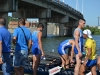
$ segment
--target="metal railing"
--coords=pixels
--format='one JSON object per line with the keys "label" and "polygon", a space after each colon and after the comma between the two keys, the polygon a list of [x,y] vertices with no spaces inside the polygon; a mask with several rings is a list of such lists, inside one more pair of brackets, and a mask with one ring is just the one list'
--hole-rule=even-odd
{"label": "metal railing", "polygon": [[59,5],[69,11],[72,12],[77,15],[81,17],[83,16],[80,12],[76,10],[67,4],[66,4],[63,2],[59,0],[47,0],[47,1],[55,3],[58,5]]}

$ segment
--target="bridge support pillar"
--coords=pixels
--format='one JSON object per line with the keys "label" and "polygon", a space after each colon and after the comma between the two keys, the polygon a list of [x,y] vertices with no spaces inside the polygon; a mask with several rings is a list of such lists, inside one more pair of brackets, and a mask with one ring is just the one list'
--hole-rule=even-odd
{"label": "bridge support pillar", "polygon": [[64,36],[71,36],[72,34],[72,30],[68,21],[66,24],[65,22],[64,31]]}
{"label": "bridge support pillar", "polygon": [[75,26],[75,21],[69,21],[69,22],[65,24],[68,26],[67,33],[66,35],[69,36],[73,36],[74,31],[77,26]]}
{"label": "bridge support pillar", "polygon": [[64,35],[67,36],[73,36],[74,31],[77,26],[75,26],[75,21],[73,20],[68,22],[67,22],[64,28]]}
{"label": "bridge support pillar", "polygon": [[39,17],[39,23],[42,23],[44,26],[43,33],[42,37],[47,37],[47,23],[46,19],[40,19]]}
{"label": "bridge support pillar", "polygon": [[77,22],[76,21],[73,21],[72,32],[73,35],[75,28],[78,26],[74,24]]}
{"label": "bridge support pillar", "polygon": [[64,36],[64,24],[61,24],[60,22],[59,27],[59,36]]}
{"label": "bridge support pillar", "polygon": [[6,13],[2,12],[4,13],[0,13],[0,17],[4,18],[6,21],[5,27],[8,29],[8,12]]}

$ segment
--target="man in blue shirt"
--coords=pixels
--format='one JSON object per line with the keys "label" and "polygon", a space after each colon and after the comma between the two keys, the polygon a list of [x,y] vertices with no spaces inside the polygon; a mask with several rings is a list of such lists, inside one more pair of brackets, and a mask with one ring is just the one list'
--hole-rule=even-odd
{"label": "man in blue shirt", "polygon": [[25,27],[25,18],[24,20],[23,18],[19,20],[19,27],[14,30],[13,37],[13,44],[16,45],[15,52],[15,56],[13,61],[15,61],[13,63],[14,69],[17,75],[24,75],[24,67],[27,60],[28,55],[28,51],[31,47],[31,34],[30,30]]}
{"label": "man in blue shirt", "polygon": [[11,75],[10,72],[10,63],[11,65],[9,58],[10,60],[10,56],[11,42],[11,35],[9,31],[4,27],[6,22],[4,18],[0,18],[0,64],[2,64],[2,70],[4,75]]}

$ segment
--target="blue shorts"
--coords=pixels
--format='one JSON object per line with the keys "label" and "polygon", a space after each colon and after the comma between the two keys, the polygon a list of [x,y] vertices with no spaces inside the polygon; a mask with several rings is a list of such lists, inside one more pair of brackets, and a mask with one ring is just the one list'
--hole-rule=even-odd
{"label": "blue shorts", "polygon": [[91,67],[97,64],[97,59],[91,60],[89,59],[86,64],[87,67]]}
{"label": "blue shorts", "polygon": [[61,44],[58,48],[58,53],[61,55],[68,54],[68,50],[65,49],[69,49],[67,47],[64,49],[63,50]]}
{"label": "blue shorts", "polygon": [[32,46],[32,54],[35,55],[41,55],[41,51],[38,47],[34,46]]}
{"label": "blue shorts", "polygon": [[17,50],[19,51],[15,51],[15,56],[13,58],[13,66],[16,67],[20,67],[20,66],[24,67],[28,58],[28,50]]}
{"label": "blue shorts", "polygon": [[[76,47],[74,47],[74,53],[77,54],[78,54],[78,51]],[[83,52],[82,48],[81,50],[81,54]]]}

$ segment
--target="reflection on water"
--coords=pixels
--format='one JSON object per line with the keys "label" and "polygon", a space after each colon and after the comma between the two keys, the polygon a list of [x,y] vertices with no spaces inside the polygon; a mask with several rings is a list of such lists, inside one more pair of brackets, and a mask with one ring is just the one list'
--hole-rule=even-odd
{"label": "reflection on water", "polygon": [[[57,49],[60,43],[65,40],[68,39],[73,39],[73,37],[47,37],[49,38],[44,38],[42,39],[43,45],[43,47],[44,51],[49,52],[51,52],[52,51],[57,53]],[[99,54],[100,56],[100,35],[94,35],[93,37],[96,42],[97,46],[96,48],[97,50],[97,54]],[[14,47],[13,44],[12,47]],[[85,41],[85,40],[84,39],[84,41]]]}
{"label": "reflection on water", "polygon": [[42,43],[43,41],[43,49],[48,52],[55,51],[53,52],[57,52],[58,45],[63,41],[67,39],[71,38],[73,37],[52,37],[48,38],[43,38]]}
{"label": "reflection on water", "polygon": [[[43,38],[42,43],[43,41],[43,49],[48,52],[55,51],[53,52],[57,52],[58,45],[63,41],[67,39],[72,39],[72,37],[52,37],[48,38]],[[97,46],[96,49],[97,47],[97,54],[100,54],[100,36],[94,35],[93,37],[96,42]],[[85,40],[84,39],[84,41],[85,41]]]}
{"label": "reflection on water", "polygon": [[97,54],[100,55],[100,35],[98,36],[94,35],[96,36],[93,36],[94,40],[96,41],[96,44],[97,48],[96,46],[97,52]]}

